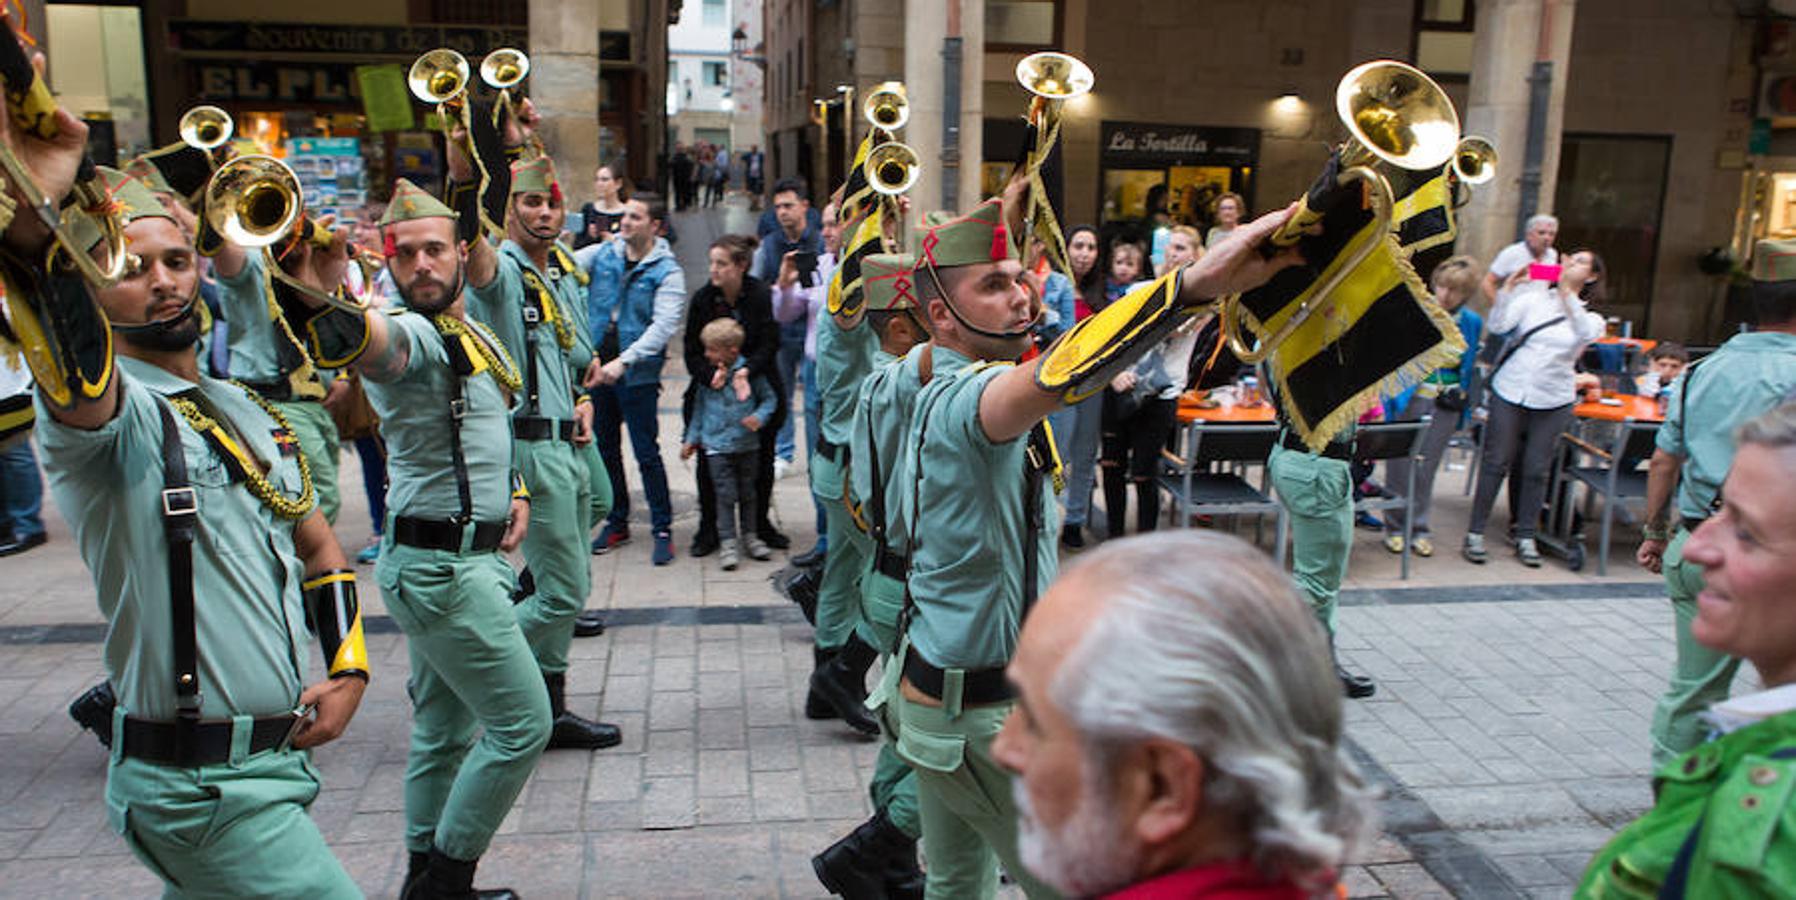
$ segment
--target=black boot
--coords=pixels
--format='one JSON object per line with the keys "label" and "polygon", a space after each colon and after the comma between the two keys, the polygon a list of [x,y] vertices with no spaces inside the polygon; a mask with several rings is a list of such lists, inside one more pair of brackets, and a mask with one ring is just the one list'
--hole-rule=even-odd
{"label": "black boot", "polygon": [[573,632],[575,637],[588,637],[602,635],[606,629],[606,624],[603,611],[595,609],[588,609],[583,611],[576,616]]}
{"label": "black boot", "polygon": [[880,733],[880,726],[864,705],[866,700],[865,681],[866,672],[877,656],[876,650],[852,635],[829,661],[814,670],[809,681],[810,690],[826,703],[853,729],[867,735],[876,736]]}
{"label": "black boot", "polygon": [[410,869],[400,900],[518,900],[518,895],[509,888],[477,890],[471,885],[478,860],[468,861],[456,860],[443,854],[434,847],[426,854],[412,852]]}
{"label": "black boot", "polygon": [[825,561],[826,552],[821,543],[815,544],[808,550],[791,558],[791,563],[795,566],[802,568],[821,568]]}
{"label": "black boot", "polygon": [[1375,695],[1376,684],[1370,677],[1350,672],[1340,664],[1331,635],[1330,646],[1331,656],[1334,660],[1335,673],[1342,684],[1344,695],[1351,699],[1361,699]]}
{"label": "black boot", "polygon": [[907,836],[888,820],[881,809],[846,836],[812,858],[813,869],[822,885],[832,894],[852,900],[884,900],[887,896],[887,873],[893,862],[907,859],[914,868],[916,857],[916,841]]}
{"label": "black boot", "polygon": [[[812,688],[808,690],[804,711],[805,718],[813,720],[827,720],[839,718],[833,707],[816,693],[816,689]],[[833,656],[835,652],[813,645],[814,671],[823,667]]]}
{"label": "black boot", "polygon": [[515,605],[521,603],[535,593],[534,575],[527,566],[518,573],[517,584],[511,595],[511,601]]}
{"label": "black boot", "polygon": [[798,568],[786,577],[781,586],[781,590],[787,598],[799,606],[807,622],[814,626],[821,576],[820,571],[810,568]]}
{"label": "black boot", "polygon": [[91,688],[72,702],[68,708],[69,715],[81,727],[92,731],[103,747],[110,749],[112,740],[113,714],[117,701],[109,680]]}
{"label": "black boot", "polygon": [[568,711],[565,702],[565,673],[543,673],[549,694],[553,726],[547,749],[572,749],[595,750],[615,746],[621,742],[621,732],[615,725],[587,720]]}

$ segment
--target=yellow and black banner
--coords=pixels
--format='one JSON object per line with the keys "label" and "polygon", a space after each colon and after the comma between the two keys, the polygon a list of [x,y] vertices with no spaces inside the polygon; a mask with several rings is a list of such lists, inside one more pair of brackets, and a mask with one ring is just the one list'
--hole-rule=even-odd
{"label": "yellow and black banner", "polygon": [[860,144],[848,169],[838,213],[838,221],[847,223],[870,213],[876,208],[880,196],[872,188],[865,170],[865,162],[873,147],[889,138],[877,129],[872,129]]}
{"label": "yellow and black banner", "polygon": [[1391,179],[1395,200],[1392,211],[1392,228],[1402,253],[1410,255],[1453,241],[1456,236],[1456,224],[1453,213],[1453,177],[1449,166],[1444,165],[1437,170],[1410,173],[1399,170],[1399,174]]}
{"label": "yellow and black banner", "polygon": [[832,277],[832,284],[827,295],[828,311],[831,315],[849,317],[857,315],[864,305],[864,282],[863,263],[868,256],[884,252],[882,215],[878,214],[880,208],[875,206],[875,214],[864,216],[844,247],[842,262]]}

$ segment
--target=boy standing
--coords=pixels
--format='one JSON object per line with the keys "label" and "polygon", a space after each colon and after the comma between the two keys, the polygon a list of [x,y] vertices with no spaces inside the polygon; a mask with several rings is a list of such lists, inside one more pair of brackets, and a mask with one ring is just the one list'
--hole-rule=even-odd
{"label": "boy standing", "polygon": [[[740,353],[746,335],[735,319],[719,318],[706,324],[700,334],[707,360],[726,376],[721,380],[700,383],[681,453],[685,460],[702,448],[708,456],[708,471],[717,500],[721,568],[734,571],[740,563],[740,549],[756,560],[768,560],[772,553],[756,532],[756,474],[759,463],[757,432],[775,410],[776,397],[764,377],[751,375],[747,395],[739,393],[734,384],[734,373],[746,364]],[[741,525],[742,540],[739,546],[736,536],[738,520]]]}

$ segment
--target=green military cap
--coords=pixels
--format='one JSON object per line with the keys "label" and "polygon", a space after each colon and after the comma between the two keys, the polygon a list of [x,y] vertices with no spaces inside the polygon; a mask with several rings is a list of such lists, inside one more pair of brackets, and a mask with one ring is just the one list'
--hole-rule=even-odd
{"label": "green military cap", "polygon": [[520,159],[511,164],[511,184],[510,193],[515,194],[531,192],[540,192],[554,194],[559,194],[558,180],[552,160],[547,155],[526,159]]}
{"label": "green military cap", "polygon": [[1796,280],[1796,240],[1763,239],[1756,243],[1750,277],[1755,281],[1764,282],[1778,282]]}
{"label": "green military cap", "polygon": [[396,181],[392,198],[379,224],[383,227],[399,222],[427,218],[456,218],[456,213],[441,201],[423,190],[407,179],[401,178]]}
{"label": "green military cap", "polygon": [[161,170],[145,156],[139,156],[127,161],[123,171],[127,174],[139,180],[153,192],[174,194],[176,192]]}
{"label": "green military cap", "polygon": [[[120,229],[142,218],[155,217],[172,218],[159,199],[138,179],[110,167],[97,166],[96,171],[108,199],[109,211],[117,219]],[[99,243],[102,237],[94,216],[82,215],[75,217],[69,228],[71,236],[78,246],[91,247]]]}
{"label": "green military cap", "polygon": [[1001,261],[1011,258],[1010,243],[1003,220],[1001,200],[992,197],[967,214],[926,228],[921,240],[918,264],[943,268]]}
{"label": "green military cap", "polygon": [[864,301],[866,309],[872,311],[914,309],[920,305],[914,291],[912,277],[917,258],[910,254],[872,254],[862,262]]}

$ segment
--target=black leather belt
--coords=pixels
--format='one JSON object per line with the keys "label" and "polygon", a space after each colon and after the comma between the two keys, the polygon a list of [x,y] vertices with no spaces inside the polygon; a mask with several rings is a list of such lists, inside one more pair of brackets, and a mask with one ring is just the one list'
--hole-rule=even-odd
{"label": "black leather belt", "polygon": [[[230,760],[233,741],[233,724],[228,721],[204,721],[191,726],[191,737],[183,754],[178,745],[177,729],[183,727],[174,721],[161,721],[126,717],[121,738],[121,752],[123,756],[152,763],[185,767],[225,763]],[[278,747],[283,743],[296,720],[290,715],[256,718],[252,726],[248,752],[253,754]]]}
{"label": "black leather belt", "polygon": [[895,581],[902,582],[907,581],[909,566],[909,556],[888,552],[881,549],[876,551],[874,563],[877,572]]}
{"label": "black leather belt", "polygon": [[[1011,701],[1014,697],[1003,668],[963,671],[961,701],[963,705],[996,703]],[[945,675],[944,670],[926,662],[912,646],[907,651],[902,673],[910,684],[928,696],[938,700],[943,700]]]}
{"label": "black leather belt", "polygon": [[839,456],[845,455],[846,446],[832,442],[826,438],[819,436],[817,447],[817,452],[833,463],[841,463]]}
{"label": "black leather belt", "polygon": [[1344,461],[1352,461],[1354,448],[1351,442],[1332,442],[1324,446],[1321,451],[1313,451],[1296,433],[1285,431],[1280,434],[1280,444],[1286,449],[1302,453],[1315,453],[1326,458]]}
{"label": "black leather belt", "polygon": [[514,437],[518,440],[535,441],[558,439],[570,443],[574,440],[575,424],[572,420],[558,420],[549,418],[521,416],[512,420]]}
{"label": "black leather belt", "polygon": [[1679,527],[1688,532],[1693,533],[1703,524],[1708,520],[1708,516],[1697,518],[1681,517]]}
{"label": "black leather belt", "polygon": [[470,552],[482,552],[497,549],[506,530],[506,522],[477,522],[466,525],[448,520],[428,520],[396,515],[392,532],[396,543],[423,549],[460,551],[463,532],[470,526],[473,530]]}

